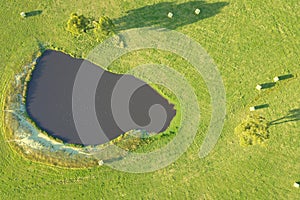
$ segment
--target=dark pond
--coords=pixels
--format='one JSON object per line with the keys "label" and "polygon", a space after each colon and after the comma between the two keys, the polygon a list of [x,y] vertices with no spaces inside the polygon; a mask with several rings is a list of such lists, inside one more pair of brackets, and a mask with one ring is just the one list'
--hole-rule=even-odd
{"label": "dark pond", "polygon": [[[134,129],[144,130],[157,133],[166,130],[176,113],[172,104],[171,104],[148,85],[144,82],[130,75],[121,75],[108,72],[96,65],[84,60],[74,58],[61,52],[50,50],[46,50],[38,60],[37,64],[32,73],[31,79],[28,83],[26,98],[26,107],[28,115],[40,128],[52,136],[60,139],[67,143],[75,144],[92,145],[102,144],[117,137],[127,131]],[[82,96],[82,102],[91,89],[85,86],[84,82],[89,82],[92,78],[87,77],[80,86],[82,94],[78,95],[77,103],[74,105],[74,98],[73,87],[79,71],[81,73],[90,74],[94,77],[98,77],[93,98],[94,104],[92,104],[96,119],[101,128],[97,130],[93,129],[92,119],[89,111],[84,110],[85,103],[78,104]],[[74,122],[74,107],[77,113],[82,113],[77,123]],[[119,98],[113,104],[115,109],[112,108],[112,96]],[[131,123],[127,114],[130,113]]]}

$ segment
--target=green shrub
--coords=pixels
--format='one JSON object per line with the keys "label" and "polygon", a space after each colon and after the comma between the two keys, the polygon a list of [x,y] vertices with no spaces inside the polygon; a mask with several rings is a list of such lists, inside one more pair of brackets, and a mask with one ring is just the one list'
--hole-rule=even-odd
{"label": "green shrub", "polygon": [[76,35],[81,34],[81,33],[86,31],[88,28],[90,24],[90,20],[84,16],[83,15],[79,15],[75,13],[72,13],[67,23],[67,30],[73,34]]}
{"label": "green shrub", "polygon": [[245,146],[260,144],[263,144],[268,138],[269,140],[269,125],[267,120],[261,116],[253,115],[246,117],[248,118],[235,128],[235,132],[239,138],[240,145]]}
{"label": "green shrub", "polygon": [[78,35],[90,29],[94,29],[94,34],[98,42],[102,41],[109,36],[115,33],[115,26],[112,21],[109,17],[105,16],[100,17],[99,21],[94,21],[94,19],[92,18],[88,18],[82,15],[79,15],[75,13],[72,13],[67,23],[67,27],[66,29],[74,35]]}
{"label": "green shrub", "polygon": [[94,21],[94,33],[97,39],[97,41],[101,41],[106,37],[115,33],[115,26],[110,18],[106,16],[101,16],[103,17],[100,17],[99,21]]}
{"label": "green shrub", "polygon": [[113,144],[114,144],[123,149],[127,151],[133,151],[139,148],[140,146],[149,144],[152,142],[152,138],[146,133],[142,132],[134,133],[131,131],[124,134],[113,140]]}

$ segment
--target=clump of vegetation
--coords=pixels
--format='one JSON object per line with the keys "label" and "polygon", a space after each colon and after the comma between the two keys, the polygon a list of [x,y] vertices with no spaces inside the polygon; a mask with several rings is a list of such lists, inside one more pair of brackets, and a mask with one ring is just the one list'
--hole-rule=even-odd
{"label": "clump of vegetation", "polygon": [[242,146],[247,146],[251,145],[262,144],[267,140],[269,139],[269,132],[268,127],[269,129],[269,124],[267,120],[264,117],[256,115],[249,115],[246,120],[236,127],[235,132],[239,138],[240,144]]}
{"label": "clump of vegetation", "polygon": [[75,13],[72,13],[67,23],[67,31],[71,32],[74,35],[79,35],[86,32],[93,29],[94,35],[97,41],[103,41],[106,37],[111,35],[115,33],[115,26],[111,19],[109,17],[105,16],[100,17],[99,21],[96,21],[92,18],[88,18],[83,15],[79,15]]}
{"label": "clump of vegetation", "polygon": [[120,136],[112,141],[112,143],[127,151],[133,151],[137,149],[139,147],[143,145],[149,144],[152,142],[152,138],[150,137],[148,133],[144,132],[136,132],[134,133],[131,131]]}
{"label": "clump of vegetation", "polygon": [[97,41],[101,41],[106,37],[115,33],[115,26],[110,18],[106,16],[101,16],[103,17],[100,17],[99,21],[94,21],[94,33],[97,39]]}
{"label": "clump of vegetation", "polygon": [[67,23],[67,30],[73,34],[76,35],[78,35],[84,32],[88,29],[91,23],[89,18],[85,17],[86,16],[75,14],[77,13],[72,13]]}

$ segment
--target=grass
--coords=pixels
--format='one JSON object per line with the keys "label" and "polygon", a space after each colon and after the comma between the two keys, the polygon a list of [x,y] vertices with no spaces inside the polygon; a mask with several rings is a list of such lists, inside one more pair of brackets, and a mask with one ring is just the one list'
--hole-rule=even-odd
{"label": "grass", "polygon": [[[292,187],[294,181],[300,181],[299,134],[299,121],[278,124],[270,127],[270,137],[266,147],[255,146],[247,148],[241,148],[234,133],[234,128],[248,115],[250,106],[268,103],[271,107],[256,111],[272,121],[286,115],[291,110],[300,108],[299,87],[299,79],[300,29],[298,21],[300,3],[295,0],[273,1],[249,1],[231,0],[218,13],[202,20],[188,22],[177,26],[167,21],[159,22],[187,35],[200,43],[215,61],[221,73],[226,88],[227,100],[227,114],[223,132],[216,146],[210,154],[203,159],[198,159],[198,152],[206,132],[210,116],[209,94],[202,80],[185,61],[177,56],[164,52],[146,50],[132,53],[123,57],[112,64],[111,69],[123,71],[142,63],[155,62],[167,64],[186,76],[191,85],[195,88],[202,114],[198,133],[191,147],[174,164],[155,172],[143,174],[132,174],[116,171],[105,166],[85,169],[68,169],[53,167],[25,159],[12,148],[7,140],[9,133],[4,120],[4,112],[0,112],[1,116],[0,125],[0,189],[1,199],[47,199],[51,198],[72,199],[86,198],[91,199],[165,199],[169,198],[212,199],[290,199],[299,197],[299,191]],[[140,24],[141,19],[133,17],[126,18],[126,11],[133,10],[140,15],[138,8],[160,2],[168,2],[146,0],[139,3],[135,1],[97,1],[89,0],[77,2],[67,0],[39,1],[26,1],[12,0],[0,2],[2,17],[0,24],[2,36],[0,54],[1,62],[0,69],[0,110],[4,108],[8,90],[15,75],[20,72],[25,64],[30,63],[34,54],[38,49],[38,42],[62,48],[78,57],[84,57],[97,44],[88,34],[75,38],[65,30],[66,22],[71,12],[76,12],[97,18],[104,14],[113,19],[130,19],[130,26]],[[255,89],[256,84],[270,82],[275,76],[293,73],[293,78],[278,83],[273,87],[260,92]],[[41,9],[41,14],[24,19],[20,18],[20,11],[28,12]],[[186,14],[190,7],[186,7],[177,12],[182,16]],[[152,22],[149,16],[143,23]],[[188,1],[181,0],[175,3],[181,4]],[[208,3],[217,3],[217,1],[208,1]],[[154,11],[154,15],[162,15]],[[176,6],[166,8],[176,9]]]}

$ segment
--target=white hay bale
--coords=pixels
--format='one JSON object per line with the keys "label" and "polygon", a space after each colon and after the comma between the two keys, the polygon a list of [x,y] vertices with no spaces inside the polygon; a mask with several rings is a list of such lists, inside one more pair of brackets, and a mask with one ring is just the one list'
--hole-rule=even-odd
{"label": "white hay bale", "polygon": [[275,77],[274,77],[273,81],[276,82],[277,82],[281,79],[277,76]]}
{"label": "white hay bale", "polygon": [[262,86],[261,85],[257,85],[256,88],[257,90],[261,90],[262,88]]}
{"label": "white hay bale", "polygon": [[300,187],[300,183],[296,182],[295,182],[293,186],[297,188],[299,188]]}
{"label": "white hay bale", "polygon": [[173,13],[171,12],[169,12],[167,16],[170,18],[173,18]]}
{"label": "white hay bale", "polygon": [[26,17],[26,13],[25,12],[21,12],[20,15],[23,19],[24,18]]}
{"label": "white hay bale", "polygon": [[119,46],[120,48],[124,48],[125,46],[123,41],[120,41]]}
{"label": "white hay bale", "polygon": [[103,160],[99,160],[98,163],[99,166],[102,166],[104,164]]}
{"label": "white hay bale", "polygon": [[251,107],[250,106],[250,111],[255,111],[256,110],[255,106]]}
{"label": "white hay bale", "polygon": [[201,10],[197,8],[195,11],[195,14],[198,15],[199,15],[201,11],[199,11]]}

